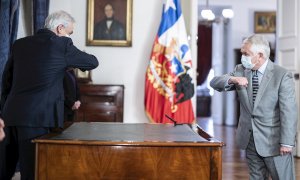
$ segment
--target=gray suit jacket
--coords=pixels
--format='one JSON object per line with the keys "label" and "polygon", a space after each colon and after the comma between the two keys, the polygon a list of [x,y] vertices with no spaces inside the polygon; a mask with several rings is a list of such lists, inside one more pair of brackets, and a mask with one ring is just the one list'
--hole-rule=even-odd
{"label": "gray suit jacket", "polygon": [[285,69],[269,61],[266,68],[264,75],[262,78],[254,105],[252,101],[252,75],[251,71],[244,68],[241,64],[236,66],[235,70],[232,73],[221,76],[214,77],[210,84],[217,91],[225,91],[225,85],[230,76],[245,77],[248,79],[248,87],[244,87],[232,85],[228,90],[236,90],[240,103],[240,114],[236,137],[238,146],[242,149],[246,149],[251,134],[251,130],[253,130],[253,136],[257,151],[261,156],[265,157],[279,155],[280,144],[290,145],[294,146],[297,127],[297,108],[293,78],[292,74]]}

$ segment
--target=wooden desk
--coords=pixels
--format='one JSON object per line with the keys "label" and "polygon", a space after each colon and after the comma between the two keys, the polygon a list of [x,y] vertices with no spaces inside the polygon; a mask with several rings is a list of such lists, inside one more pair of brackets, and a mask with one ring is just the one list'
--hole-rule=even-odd
{"label": "wooden desk", "polygon": [[222,149],[223,143],[215,140],[208,141],[197,134],[188,125],[180,125],[176,126],[163,124],[136,124],[114,123],[107,123],[95,122],[91,123],[83,122],[78,122],[71,126],[62,133],[58,135],[51,134],[35,140],[36,146],[36,178],[40,180],[77,179],[164,179],[181,179],[222,180]]}

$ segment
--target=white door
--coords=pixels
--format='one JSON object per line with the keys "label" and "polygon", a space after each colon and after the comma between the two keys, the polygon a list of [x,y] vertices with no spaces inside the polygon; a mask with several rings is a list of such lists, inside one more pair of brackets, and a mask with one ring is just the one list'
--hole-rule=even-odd
{"label": "white door", "polygon": [[[280,65],[288,69],[294,73],[298,106],[298,113],[300,107],[299,100],[300,96],[299,91],[299,72],[300,66],[299,68],[300,63],[298,63],[300,60],[299,52],[300,46],[299,40],[300,40],[299,36],[300,30],[299,26],[300,14],[300,3],[298,3],[298,0],[277,0],[277,13],[276,44],[276,62]],[[298,117],[298,131],[296,139],[297,139],[296,146],[296,156],[300,156],[300,131],[299,114]]]}

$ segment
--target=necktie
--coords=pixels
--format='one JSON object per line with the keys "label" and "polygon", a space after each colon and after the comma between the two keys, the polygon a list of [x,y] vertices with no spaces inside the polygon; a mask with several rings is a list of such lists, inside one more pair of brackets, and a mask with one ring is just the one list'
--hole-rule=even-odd
{"label": "necktie", "polygon": [[257,73],[257,70],[255,70],[254,72],[253,70],[252,79],[253,94],[253,105],[255,101],[255,100],[259,87],[259,81]]}

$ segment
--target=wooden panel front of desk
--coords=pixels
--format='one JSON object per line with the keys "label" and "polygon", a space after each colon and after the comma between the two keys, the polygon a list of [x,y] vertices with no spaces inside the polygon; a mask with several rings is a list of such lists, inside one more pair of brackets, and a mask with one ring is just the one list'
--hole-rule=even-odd
{"label": "wooden panel front of desk", "polygon": [[36,163],[36,177],[40,180],[49,180],[68,179],[72,180],[76,179],[80,180],[85,179],[177,179],[222,180],[222,144],[217,142],[190,143],[162,142],[120,142],[98,141],[64,140],[50,140],[46,138],[35,141],[37,154]]}
{"label": "wooden panel front of desk", "polygon": [[81,99],[81,104],[80,108],[76,112],[75,121],[78,122],[84,121],[89,122],[123,122],[123,115],[124,93],[124,85],[111,85],[89,84],[79,84],[80,93]]}

